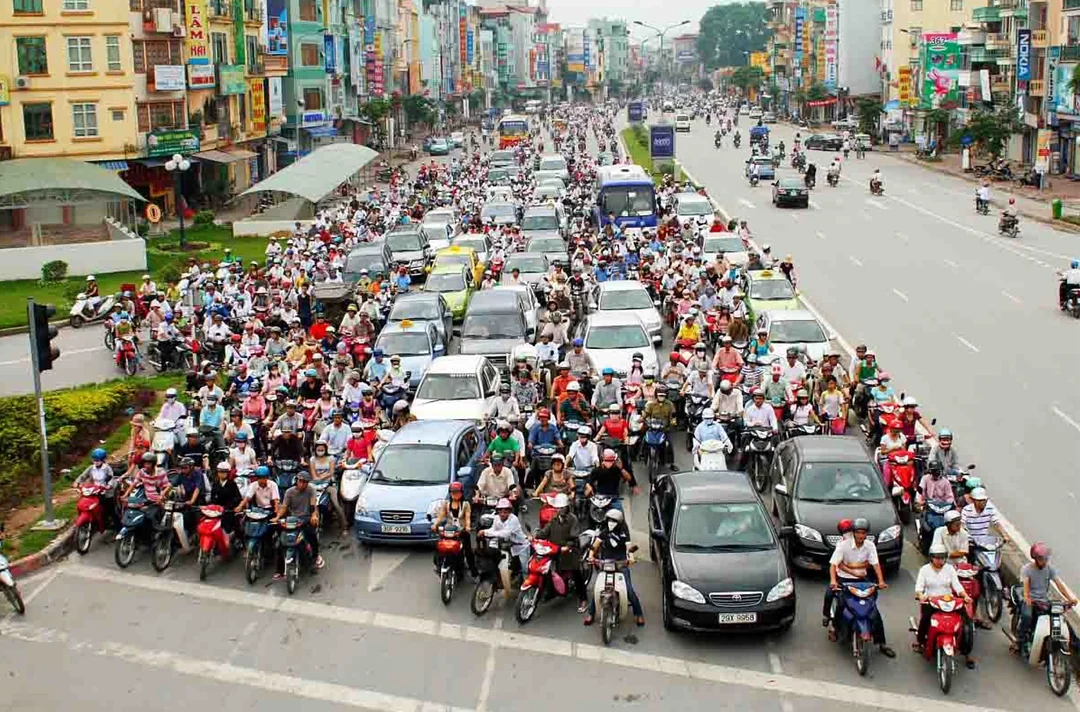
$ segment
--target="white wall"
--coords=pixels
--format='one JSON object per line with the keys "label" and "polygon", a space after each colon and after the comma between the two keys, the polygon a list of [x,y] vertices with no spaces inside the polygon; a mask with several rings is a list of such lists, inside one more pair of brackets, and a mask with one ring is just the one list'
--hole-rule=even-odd
{"label": "white wall", "polygon": [[68,263],[70,275],[96,274],[124,271],[141,271],[147,268],[145,243],[141,238],[122,232],[110,222],[109,229],[113,240],[85,243],[0,249],[0,281],[20,279],[40,279],[42,265],[53,260],[63,260]]}
{"label": "white wall", "polygon": [[880,47],[881,37],[880,22],[881,4],[866,0],[838,0],[838,7],[838,86],[848,87],[850,96],[873,94],[881,95],[881,79],[875,68],[874,57],[882,54]]}

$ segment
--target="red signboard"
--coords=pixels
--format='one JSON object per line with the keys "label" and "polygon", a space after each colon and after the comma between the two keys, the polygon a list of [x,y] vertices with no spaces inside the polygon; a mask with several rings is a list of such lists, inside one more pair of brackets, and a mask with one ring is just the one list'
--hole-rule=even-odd
{"label": "red signboard", "polygon": [[807,101],[807,106],[812,107],[821,107],[833,105],[837,103],[837,97],[830,97],[825,99],[819,100],[815,100]]}

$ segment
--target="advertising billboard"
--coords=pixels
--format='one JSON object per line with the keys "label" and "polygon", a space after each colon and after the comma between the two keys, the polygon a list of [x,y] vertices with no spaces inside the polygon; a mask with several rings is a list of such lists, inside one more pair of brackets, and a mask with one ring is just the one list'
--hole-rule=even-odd
{"label": "advertising billboard", "polygon": [[643,107],[641,101],[633,101],[628,103],[628,121],[631,123],[640,123],[643,119]]}
{"label": "advertising billboard", "polygon": [[1019,81],[1030,81],[1032,77],[1031,46],[1031,29],[1017,29],[1017,52],[1016,79]]}
{"label": "advertising billboard", "polygon": [[650,156],[654,161],[658,159],[663,160],[672,160],[675,156],[675,133],[673,124],[655,124],[650,127]]}
{"label": "advertising billboard", "polygon": [[188,50],[189,64],[208,64],[210,60],[210,52],[208,14],[208,5],[207,0],[187,0],[184,4],[185,10],[186,42]]}
{"label": "advertising billboard", "polygon": [[960,48],[956,33],[923,33],[921,64],[924,73],[920,101],[921,107],[925,109],[952,109],[960,106],[961,89],[959,85],[959,75],[961,64]]}
{"label": "advertising billboard", "polygon": [[275,56],[287,56],[288,52],[288,0],[267,0],[267,14],[268,36],[267,54]]}

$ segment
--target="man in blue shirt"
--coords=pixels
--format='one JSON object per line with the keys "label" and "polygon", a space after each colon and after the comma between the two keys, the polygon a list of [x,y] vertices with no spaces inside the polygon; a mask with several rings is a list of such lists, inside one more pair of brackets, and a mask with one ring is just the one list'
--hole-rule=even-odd
{"label": "man in blue shirt", "polygon": [[411,285],[411,278],[408,273],[407,267],[403,265],[399,270],[399,271],[394,277],[394,284],[397,288],[399,292],[408,292]]}
{"label": "man in blue shirt", "polygon": [[537,416],[537,422],[530,428],[528,438],[527,449],[530,455],[534,446],[541,445],[554,445],[561,450],[563,445],[561,440],[558,428],[550,423],[551,413],[546,407],[538,411]]}
{"label": "man in blue shirt", "polygon": [[208,435],[213,439],[213,449],[225,449],[225,444],[222,431],[226,417],[225,409],[219,404],[217,394],[211,393],[206,396],[204,404],[199,413],[199,421],[200,430],[209,429]]}
{"label": "man in blue shirt", "polygon": [[702,412],[702,421],[696,426],[694,433],[693,451],[695,454],[699,451],[701,443],[713,440],[720,441],[724,446],[725,450],[729,451],[733,448],[731,442],[723,426],[714,419],[714,412],[712,408],[705,408]]}
{"label": "man in blue shirt", "polygon": [[373,352],[373,357],[365,366],[365,375],[368,383],[378,383],[382,381],[386,374],[389,368],[388,362],[384,359],[384,355],[382,349],[375,349]]}

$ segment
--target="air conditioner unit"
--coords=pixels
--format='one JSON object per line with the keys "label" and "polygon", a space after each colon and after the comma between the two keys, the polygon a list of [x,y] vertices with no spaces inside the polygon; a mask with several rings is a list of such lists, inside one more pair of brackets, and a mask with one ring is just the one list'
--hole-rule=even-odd
{"label": "air conditioner unit", "polygon": [[186,28],[182,25],[175,25],[172,30],[172,35],[177,38],[181,38],[186,36]]}
{"label": "air conditioner unit", "polygon": [[26,76],[17,76],[15,80],[15,89],[25,89],[29,88],[30,84],[30,77]]}

